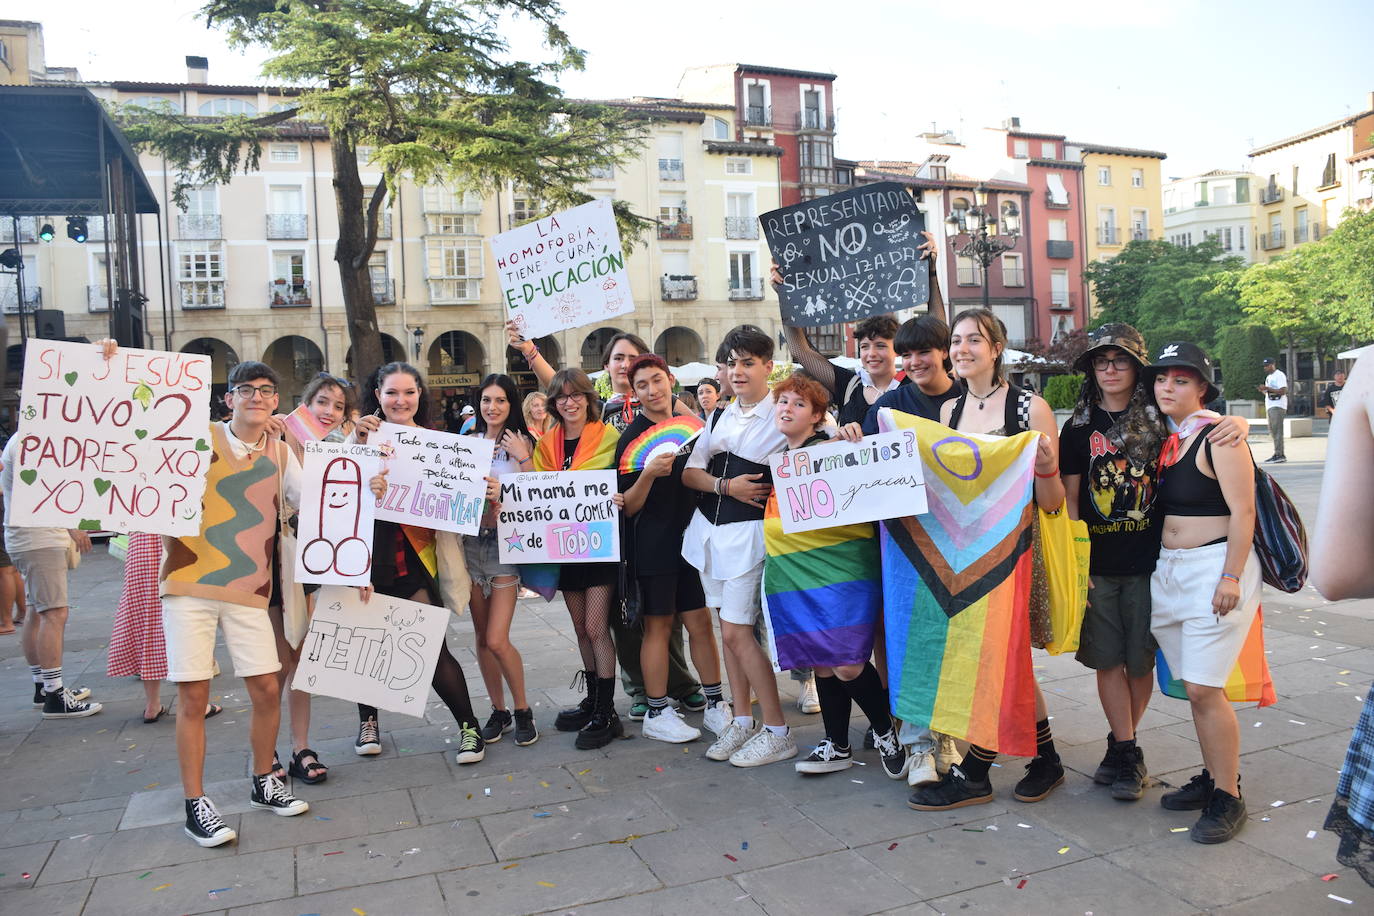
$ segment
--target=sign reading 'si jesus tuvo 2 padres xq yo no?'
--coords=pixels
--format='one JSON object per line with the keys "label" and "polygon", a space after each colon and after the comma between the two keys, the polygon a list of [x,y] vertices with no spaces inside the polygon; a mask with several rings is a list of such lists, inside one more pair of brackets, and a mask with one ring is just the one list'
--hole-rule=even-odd
{"label": "sign reading 'si jesus tuvo 2 padres xq yo no?'", "polygon": [[896,182],[880,182],[771,211],[760,216],[765,238],[785,281],[778,293],[782,318],[788,326],[815,326],[846,322],[923,304],[929,301],[928,262],[918,257],[925,221],[910,195]]}
{"label": "sign reading 'si jesus tuvo 2 padres xq yo no?'", "polygon": [[208,356],[122,348],[108,361],[94,344],[31,339],[26,346],[22,393],[12,470],[14,477],[9,514],[10,525],[143,532],[179,536],[199,532],[206,471],[210,464],[209,397],[212,365]]}
{"label": "sign reading 'si jesus tuvo 2 padres xq yo no?'", "polygon": [[506,318],[515,322],[527,340],[621,316],[635,309],[610,200],[597,200],[548,216],[491,237],[490,243],[496,262]]}

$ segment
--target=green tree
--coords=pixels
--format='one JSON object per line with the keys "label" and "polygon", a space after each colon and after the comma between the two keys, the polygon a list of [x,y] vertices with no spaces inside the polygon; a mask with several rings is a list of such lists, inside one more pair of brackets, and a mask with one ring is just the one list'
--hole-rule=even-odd
{"label": "green tree", "polygon": [[1374,340],[1374,211],[1359,212],[1352,209],[1346,211],[1339,226],[1318,242],[1300,247],[1296,253],[1305,255],[1313,280],[1310,288],[1314,317],[1319,324],[1340,336],[1343,343]]}
{"label": "green tree", "polygon": [[[339,268],[355,373],[360,374],[384,359],[367,265],[376,243],[380,209],[402,176],[419,183],[444,182],[466,189],[490,191],[511,180],[539,201],[547,213],[592,199],[580,190],[592,167],[625,163],[643,143],[645,123],[622,109],[566,99],[552,82],[565,70],[582,68],[585,57],[558,25],[562,10],[555,0],[468,0],[464,3],[396,0],[209,0],[200,13],[210,26],[223,28],[236,45],[262,45],[273,54],[263,67],[264,76],[302,89],[285,97],[294,107],[256,118],[238,116],[207,123],[160,110],[123,108],[119,113],[129,136],[142,148],[164,155],[178,172],[176,200],[192,185],[227,182],[236,170],[256,169],[263,140],[272,137],[275,125],[294,117],[322,124],[330,140],[339,232],[334,258]],[[510,60],[499,22],[504,16],[526,16],[541,25],[552,60],[540,64]],[[360,147],[372,148],[371,162],[383,175],[370,197],[365,197],[356,159]],[[627,248],[649,223],[616,201],[616,213]]]}
{"label": "green tree", "polygon": [[1275,354],[1277,347],[1276,339],[1267,326],[1249,324],[1229,326],[1221,331],[1219,345],[1215,354],[1209,354],[1220,367],[1226,396],[1230,400],[1257,399],[1257,388],[1264,382],[1262,360]]}

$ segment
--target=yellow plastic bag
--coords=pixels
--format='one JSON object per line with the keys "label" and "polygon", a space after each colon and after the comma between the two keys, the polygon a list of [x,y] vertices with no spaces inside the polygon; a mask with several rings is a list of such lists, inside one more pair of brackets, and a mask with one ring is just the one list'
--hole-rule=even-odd
{"label": "yellow plastic bag", "polygon": [[1051,620],[1054,638],[1045,646],[1052,656],[1078,649],[1081,625],[1086,606],[1089,581],[1090,546],[1086,522],[1070,520],[1066,507],[1062,507],[1053,515],[1038,508],[1043,558],[1049,585]]}

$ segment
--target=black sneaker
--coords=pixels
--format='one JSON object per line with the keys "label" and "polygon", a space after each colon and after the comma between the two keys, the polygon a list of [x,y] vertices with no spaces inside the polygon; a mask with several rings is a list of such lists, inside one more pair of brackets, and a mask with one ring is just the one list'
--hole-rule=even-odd
{"label": "black sneaker", "polygon": [[1100,785],[1111,785],[1116,781],[1118,765],[1117,751],[1118,743],[1113,734],[1109,732],[1108,739],[1108,747],[1093,777],[1094,782]]}
{"label": "black sneaker", "polygon": [[358,736],[355,743],[355,754],[362,756],[373,756],[380,755],[382,751],[379,733],[378,723],[375,717],[369,717],[360,723]]}
{"label": "black sneaker", "polygon": [[216,847],[236,840],[236,832],[225,823],[208,797],[202,796],[197,799],[185,799],[186,821],[183,832],[202,847]]}
{"label": "black sneaker", "polygon": [[45,705],[45,694],[42,682],[36,682],[34,686],[33,707],[40,709]]}
{"label": "black sneaker", "polygon": [[[91,689],[85,685],[72,688],[65,688],[70,694],[73,701],[80,702],[88,700],[92,693]],[[45,707],[45,694],[42,682],[34,683],[33,706],[40,709]]]}
{"label": "black sneaker", "polygon": [[822,774],[841,771],[850,768],[853,762],[850,748],[837,748],[830,739],[826,738],[804,759],[794,764],[795,771],[800,774]]}
{"label": "black sneaker", "polygon": [[514,729],[513,718],[510,710],[493,708],[492,714],[479,731],[484,742],[489,743],[499,742],[504,734]]}
{"label": "black sneaker", "polygon": [[897,738],[895,729],[891,729],[886,733],[875,737],[875,749],[880,751],[883,771],[891,779],[897,780],[905,778],[910,762],[910,757],[906,748]]}
{"label": "black sneaker", "polygon": [[1037,802],[1048,796],[1053,790],[1064,782],[1064,769],[1057,755],[1050,757],[1041,755],[1034,758],[1026,767],[1026,774],[1017,784],[1014,790],[1014,797],[1019,801],[1028,803]]}
{"label": "black sneaker", "polygon": [[876,734],[871,726],[864,732],[863,746],[865,750],[872,750],[876,749]]}
{"label": "black sneaker", "polygon": [[607,745],[614,739],[620,737],[624,734],[623,724],[615,710],[607,712],[597,711],[588,722],[578,733],[575,743],[575,748],[583,750],[598,749]]}
{"label": "black sneaker", "polygon": [[1215,787],[1214,782],[1209,772],[1204,768],[1200,774],[1196,775],[1184,786],[1171,792],[1164,793],[1160,800],[1161,806],[1170,810],[1203,810],[1210,800]]}
{"label": "black sneaker", "polygon": [[991,784],[987,779],[977,782],[968,780],[958,765],[953,765],[939,782],[918,787],[908,800],[908,806],[916,810],[939,811],[991,802],[993,795]]}
{"label": "black sneaker", "polygon": [[251,776],[250,807],[270,810],[281,816],[293,816],[305,813],[309,810],[309,804],[305,801],[294,797],[285,787],[284,781],[269,772],[263,776]]}
{"label": "black sneaker", "polygon": [[514,709],[514,728],[515,732],[513,740],[517,746],[528,746],[538,742],[539,736],[531,708]]}
{"label": "black sneaker", "polygon": [[455,762],[461,765],[477,763],[484,759],[485,753],[485,743],[480,731],[467,723],[460,723],[459,748],[456,754]]}
{"label": "black sneaker", "polygon": [[1246,819],[1246,808],[1243,799],[1231,795],[1222,789],[1214,789],[1203,814],[1190,830],[1190,837],[1195,842],[1205,844],[1218,844],[1228,841],[1241,831]]}
{"label": "black sneaker", "polygon": [[595,697],[594,690],[596,678],[594,672],[578,671],[569,687],[575,689],[581,682],[588,692],[577,705],[561,710],[555,720],[555,728],[560,731],[569,732],[579,731],[591,720],[595,707]]}
{"label": "black sneaker", "polygon": [[1111,786],[1111,796],[1119,800],[1139,800],[1143,795],[1144,787],[1148,772],[1145,765],[1143,751],[1132,741],[1118,745],[1118,769],[1116,777]]}
{"label": "black sneaker", "polygon": [[54,693],[46,693],[42,714],[43,719],[58,719],[86,717],[98,713],[103,709],[103,705],[97,702],[82,702],[77,700],[71,690],[64,688]]}

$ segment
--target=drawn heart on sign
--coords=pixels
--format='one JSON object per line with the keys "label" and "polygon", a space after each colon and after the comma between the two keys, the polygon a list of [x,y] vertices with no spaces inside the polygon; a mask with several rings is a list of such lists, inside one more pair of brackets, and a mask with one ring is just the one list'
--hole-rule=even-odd
{"label": "drawn heart on sign", "polygon": [[99,531],[103,529],[103,524],[101,520],[82,519],[77,526],[78,530],[87,531]]}
{"label": "drawn heart on sign", "polygon": [[93,478],[93,485],[98,495],[104,495],[106,491],[108,491],[112,484],[112,481],[100,478]]}
{"label": "drawn heart on sign", "polygon": [[137,439],[142,440],[147,436],[147,430],[141,429],[135,429],[134,433]]}
{"label": "drawn heart on sign", "polygon": [[32,484],[36,479],[37,475],[37,471],[33,469],[21,470],[19,475],[22,481],[27,484]]}
{"label": "drawn heart on sign", "polygon": [[204,439],[197,439],[195,445],[196,451],[206,451],[210,449],[210,446],[206,443]]}
{"label": "drawn heart on sign", "polygon": [[78,378],[78,373],[74,371],[65,374],[63,377],[66,383],[70,386],[74,386],[74,385]]}
{"label": "drawn heart on sign", "polygon": [[316,684],[317,676],[315,675],[310,675],[307,680],[308,686],[313,686]]}
{"label": "drawn heart on sign", "polygon": [[410,695],[406,695],[404,698],[404,702],[408,704],[414,701],[414,697]]}

